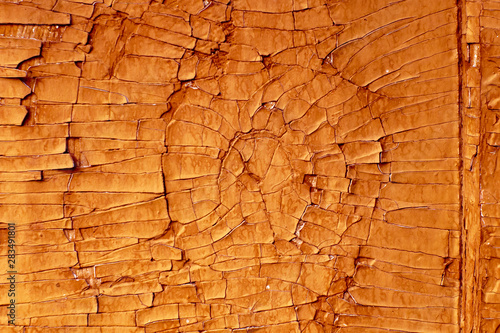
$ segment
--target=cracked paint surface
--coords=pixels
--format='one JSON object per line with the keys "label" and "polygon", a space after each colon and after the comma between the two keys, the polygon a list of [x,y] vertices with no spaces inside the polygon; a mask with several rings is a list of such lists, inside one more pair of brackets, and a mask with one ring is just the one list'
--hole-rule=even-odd
{"label": "cracked paint surface", "polygon": [[497,93],[499,6],[496,1],[338,0],[189,0],[137,1],[39,0],[19,3],[0,2],[0,240],[0,275],[7,277],[7,222],[17,223],[17,326],[7,326],[8,283],[0,284],[0,322],[2,332],[455,332],[496,332],[500,326],[498,303],[497,204],[498,97]]}

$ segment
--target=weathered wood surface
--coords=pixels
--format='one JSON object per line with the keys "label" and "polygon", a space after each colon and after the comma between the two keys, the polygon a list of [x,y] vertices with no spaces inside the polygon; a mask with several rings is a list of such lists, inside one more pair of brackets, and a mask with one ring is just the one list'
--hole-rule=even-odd
{"label": "weathered wood surface", "polygon": [[[201,0],[129,1],[43,0],[31,2],[0,2],[0,301],[0,331],[5,332],[369,332],[500,332],[500,175],[498,171],[500,139],[500,1],[449,0]],[[16,326],[8,325],[8,222],[16,222]]]}

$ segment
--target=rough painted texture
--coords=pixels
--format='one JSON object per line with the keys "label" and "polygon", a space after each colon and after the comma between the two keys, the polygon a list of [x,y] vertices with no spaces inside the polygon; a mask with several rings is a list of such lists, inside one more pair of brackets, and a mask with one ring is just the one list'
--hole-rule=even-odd
{"label": "rough painted texture", "polygon": [[480,128],[480,141],[474,166],[479,172],[480,195],[475,203],[480,206],[480,213],[477,219],[480,223],[481,228],[477,228],[478,238],[476,251],[477,255],[476,269],[478,278],[476,293],[478,294],[474,312],[476,320],[480,324],[481,330],[486,332],[490,331],[495,332],[500,330],[500,318],[498,314],[500,310],[498,297],[499,293],[498,284],[500,276],[498,261],[500,257],[497,244],[499,239],[498,230],[500,216],[498,212],[499,204],[499,187],[500,181],[497,169],[497,161],[499,156],[498,127],[498,80],[495,79],[498,74],[498,69],[496,65],[500,53],[498,35],[500,28],[498,21],[500,17],[500,4],[492,1],[484,1],[481,5],[482,10],[480,24],[476,30],[480,30],[480,39],[479,54],[477,62],[480,66],[478,78],[475,82],[480,100],[475,118],[480,118],[475,122],[481,122],[475,126]]}
{"label": "rough painted texture", "polygon": [[412,0],[243,0],[87,1],[46,0],[20,3],[0,2],[0,276],[7,281],[7,222],[17,222],[17,315],[15,327],[7,325],[8,284],[0,284],[0,331],[13,332],[406,332],[496,332],[500,326],[498,230],[500,185],[497,163],[500,129],[496,112],[500,109],[498,76],[500,4],[494,1]]}

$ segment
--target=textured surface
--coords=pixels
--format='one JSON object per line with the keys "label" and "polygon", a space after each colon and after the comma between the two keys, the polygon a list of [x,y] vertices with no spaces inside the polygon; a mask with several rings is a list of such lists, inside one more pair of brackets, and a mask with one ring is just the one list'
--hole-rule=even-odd
{"label": "textured surface", "polygon": [[500,233],[500,175],[497,171],[500,142],[499,113],[500,2],[439,0],[242,0],[226,1],[194,0],[136,1],[39,0],[19,3],[0,2],[0,276],[7,281],[7,222],[17,223],[16,326],[7,325],[8,283],[0,284],[0,323],[2,332],[383,332],[496,332],[500,326]]}

